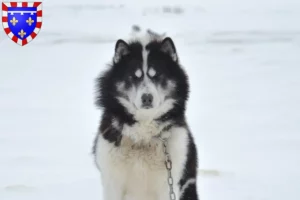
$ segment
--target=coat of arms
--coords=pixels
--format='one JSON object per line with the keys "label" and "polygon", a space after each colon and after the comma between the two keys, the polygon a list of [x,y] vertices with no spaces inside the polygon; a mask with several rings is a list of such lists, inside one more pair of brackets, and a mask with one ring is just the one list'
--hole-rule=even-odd
{"label": "coat of arms", "polygon": [[27,44],[35,38],[39,32],[42,26],[42,2],[2,2],[2,21],[3,27],[5,32],[11,40],[20,45],[23,46]]}

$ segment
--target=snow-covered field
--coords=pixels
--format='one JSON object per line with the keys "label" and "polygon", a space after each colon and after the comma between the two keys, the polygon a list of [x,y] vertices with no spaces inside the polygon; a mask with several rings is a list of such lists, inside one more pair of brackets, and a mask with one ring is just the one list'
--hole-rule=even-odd
{"label": "snow-covered field", "polygon": [[182,62],[190,76],[191,92],[187,115],[192,130],[195,136],[200,158],[199,193],[202,200],[300,200],[300,13],[300,2],[296,0],[260,1],[230,0],[189,0],[145,1],[131,0],[127,1],[115,0],[106,1],[88,0],[46,0],[43,7],[44,11],[43,27],[37,38],[25,47],[21,47],[9,40],[1,29],[0,36],[0,200],[64,200],[101,199],[101,183],[91,155],[92,142],[97,129],[101,112],[94,107],[94,79],[111,58],[116,38],[127,36],[133,24],[160,32],[166,32],[174,39]]}

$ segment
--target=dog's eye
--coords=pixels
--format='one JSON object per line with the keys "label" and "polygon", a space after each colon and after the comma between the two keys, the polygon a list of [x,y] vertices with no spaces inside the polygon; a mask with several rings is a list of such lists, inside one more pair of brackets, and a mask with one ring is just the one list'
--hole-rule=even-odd
{"label": "dog's eye", "polygon": [[156,76],[157,74],[157,72],[152,68],[150,68],[148,72],[148,75],[152,78]]}
{"label": "dog's eye", "polygon": [[134,77],[141,78],[142,74],[142,72],[139,68],[138,70],[136,70],[134,75],[136,76]]}

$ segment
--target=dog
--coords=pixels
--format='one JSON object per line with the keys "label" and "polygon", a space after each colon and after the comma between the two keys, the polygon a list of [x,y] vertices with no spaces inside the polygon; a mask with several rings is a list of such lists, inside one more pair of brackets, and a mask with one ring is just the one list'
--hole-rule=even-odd
{"label": "dog", "polygon": [[103,111],[99,129],[94,142],[93,151],[96,165],[100,172],[103,186],[104,200],[165,200],[169,199],[190,200],[198,200],[197,187],[197,149],[185,117],[186,104],[189,96],[189,87],[188,76],[180,64],[178,55],[173,40],[169,37],[157,35],[149,31],[144,38],[133,38],[127,41],[120,39],[116,41],[113,58],[110,65],[96,80],[96,105]]}

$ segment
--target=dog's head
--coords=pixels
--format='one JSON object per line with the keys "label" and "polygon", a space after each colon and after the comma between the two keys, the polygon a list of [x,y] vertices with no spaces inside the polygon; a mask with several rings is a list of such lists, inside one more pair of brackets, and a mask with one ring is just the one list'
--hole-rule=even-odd
{"label": "dog's head", "polygon": [[168,113],[183,115],[185,108],[185,104],[188,97],[188,82],[186,74],[180,66],[176,49],[172,39],[168,37],[163,39],[148,37],[148,40],[133,40],[127,43],[123,39],[116,42],[113,62],[109,69],[100,77],[98,86],[100,90],[98,101],[98,105],[111,112],[115,115],[127,115],[132,117],[136,121],[159,119]]}

